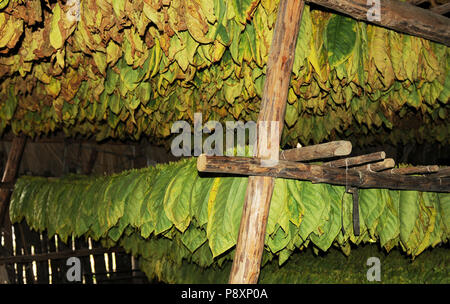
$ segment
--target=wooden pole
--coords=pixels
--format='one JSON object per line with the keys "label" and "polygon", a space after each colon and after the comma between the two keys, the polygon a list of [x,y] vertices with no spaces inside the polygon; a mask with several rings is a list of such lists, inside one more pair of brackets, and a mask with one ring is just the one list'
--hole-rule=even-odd
{"label": "wooden pole", "polygon": [[[26,137],[14,137],[9,153],[3,176],[1,182],[5,184],[12,184],[14,181],[17,174],[26,141]],[[4,247],[6,250],[6,254],[12,254],[13,250],[12,237],[12,230],[8,212],[10,193],[11,193],[9,188],[0,188],[0,230],[3,230],[4,234]],[[9,272],[5,266],[1,266],[2,277],[2,281],[6,282],[10,282],[10,278],[7,278],[13,273],[7,273]]]}
{"label": "wooden pole", "polygon": [[351,187],[364,188],[383,188],[403,190],[409,190],[439,192],[450,192],[450,178],[443,178],[427,176],[413,176],[393,174],[386,172],[359,171],[351,169],[337,168],[332,167],[280,160],[276,165],[269,167],[262,166],[259,158],[215,156],[208,156],[203,154],[198,157],[197,164],[197,169],[201,172],[225,173],[252,176],[265,176],[304,180],[308,180],[315,183],[326,183]]}
{"label": "wooden pole", "polygon": [[389,171],[392,174],[405,174],[403,175],[410,174],[425,174],[434,173],[439,171],[439,166],[435,165],[431,166],[424,166],[410,167],[398,168],[394,168]]}
{"label": "wooden pole", "polygon": [[[20,162],[23,152],[26,141],[26,137],[15,137],[13,141],[9,152],[7,161],[1,183],[12,183],[15,179],[20,166]],[[9,203],[10,189],[0,188],[0,223],[2,228],[4,221],[4,217],[6,216]]]}
{"label": "wooden pole", "polygon": [[349,167],[357,165],[360,165],[368,163],[385,159],[386,155],[384,151],[380,151],[382,152],[377,152],[358,156],[340,159],[323,163],[323,165],[333,167]]}
{"label": "wooden pole", "polygon": [[331,142],[292,149],[281,151],[279,159],[283,160],[298,161],[302,161],[313,160],[341,156],[350,155],[352,148],[352,144],[348,141],[333,141]]}
{"label": "wooden pole", "polygon": [[376,172],[394,168],[395,164],[395,163],[394,159],[390,158],[388,158],[378,162],[360,166],[353,167],[352,170],[365,171],[371,171]]}
{"label": "wooden pole", "polygon": [[[295,50],[304,4],[304,0],[281,0],[279,4],[278,13],[270,49],[260,111],[257,124],[259,127],[264,122],[278,122],[278,136],[274,136],[271,131],[267,142],[269,151],[277,151],[269,156],[273,159],[278,160],[279,148],[281,135],[285,113],[288,90],[293,63]],[[274,179],[270,177],[259,177],[251,176],[248,182],[238,238],[232,268],[230,274],[229,283],[257,283],[260,271],[261,260],[264,246],[267,221],[274,184]],[[258,157],[262,154],[261,147],[264,139],[258,135]]]}
{"label": "wooden pole", "polygon": [[[371,21],[370,22],[396,31],[420,37],[450,46],[450,19],[444,16],[438,14],[432,11],[420,8],[405,2],[401,2],[397,0],[382,0],[380,3],[380,19]],[[308,0],[307,2],[316,4],[333,10],[352,17],[358,20],[368,22],[367,13],[371,6],[367,4],[368,0]]]}
{"label": "wooden pole", "polygon": [[450,177],[450,167],[444,167],[446,168],[438,169],[440,170],[436,173],[430,175],[430,177],[437,177],[439,178]]}

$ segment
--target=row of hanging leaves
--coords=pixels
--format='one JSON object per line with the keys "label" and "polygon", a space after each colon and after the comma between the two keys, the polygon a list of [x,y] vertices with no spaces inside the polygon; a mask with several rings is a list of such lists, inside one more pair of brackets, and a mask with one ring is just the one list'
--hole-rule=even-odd
{"label": "row of hanging leaves", "polygon": [[[24,219],[32,229],[48,232],[49,237],[57,234],[64,242],[73,237],[89,236],[103,241],[105,246],[119,244],[135,255],[155,262],[165,260],[178,265],[188,262],[203,267],[218,267],[232,258],[237,238],[247,182],[247,177],[200,177],[196,169],[196,160],[192,158],[173,163],[137,170],[133,170],[110,176],[93,177],[73,175],[58,179],[24,176],[18,179],[11,199],[10,214],[12,222],[18,222]],[[413,258],[428,248],[448,241],[450,234],[450,194],[409,191],[395,191],[384,189],[360,189],[360,236],[353,234],[351,194],[345,193],[345,187],[277,178],[271,204],[266,233],[264,263],[277,256],[280,265],[287,261],[296,248],[303,249],[311,243],[316,250],[326,251],[333,245],[339,247],[346,255],[350,254],[350,245],[376,241],[388,251],[398,246]]]}
{"label": "row of hanging leaves", "polygon": [[[261,268],[258,284],[358,284],[372,283],[367,278],[367,263],[368,257],[376,257],[380,259],[382,267],[381,276],[381,283],[386,284],[441,284],[450,283],[450,274],[448,248],[436,248],[425,252],[412,262],[397,250],[393,250],[388,255],[381,252],[376,244],[362,246],[353,250],[350,256],[345,256],[335,249],[331,249],[324,255],[319,258],[309,250],[294,254],[290,257],[289,262],[280,267],[275,259],[264,264]],[[150,280],[156,280],[170,284],[224,284],[228,282],[232,262],[228,261],[222,264],[221,267],[215,266],[205,269],[191,262],[185,262],[180,264],[161,258],[148,258],[140,257],[140,267]]]}
{"label": "row of hanging leaves", "polygon": [[[139,139],[143,133],[161,141],[169,137],[171,123],[181,119],[192,121],[194,112],[202,112],[204,120],[256,120],[265,76],[267,59],[276,17],[278,0],[173,0],[93,0],[69,1],[64,5],[58,1],[2,1],[0,6],[0,135],[8,125],[15,134],[21,132],[33,136],[61,129],[68,135],[82,134],[87,135],[95,134],[98,140],[109,137]],[[315,9],[306,6],[298,38],[283,135],[283,144],[305,143],[355,136],[355,143],[363,144],[378,141],[402,142],[430,140],[448,143],[450,128],[447,119],[450,90],[450,67],[449,48],[439,44]]]}

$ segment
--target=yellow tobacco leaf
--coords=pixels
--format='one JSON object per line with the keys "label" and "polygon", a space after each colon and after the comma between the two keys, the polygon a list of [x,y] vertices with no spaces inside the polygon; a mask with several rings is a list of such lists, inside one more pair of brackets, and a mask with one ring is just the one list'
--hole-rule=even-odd
{"label": "yellow tobacco leaf", "polygon": [[53,9],[53,14],[51,19],[50,34],[50,43],[55,49],[59,49],[63,46],[64,42],[62,35],[61,30],[59,26],[59,22],[61,18],[61,9],[58,2]]}

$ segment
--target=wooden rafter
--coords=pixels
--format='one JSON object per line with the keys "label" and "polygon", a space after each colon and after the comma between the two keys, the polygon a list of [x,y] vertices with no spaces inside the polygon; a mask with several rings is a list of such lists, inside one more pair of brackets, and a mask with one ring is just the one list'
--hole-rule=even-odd
{"label": "wooden rafter", "polygon": [[[374,20],[370,22],[396,31],[420,37],[450,46],[450,19],[435,12],[418,7],[406,2],[401,2],[397,0],[380,0],[381,10],[381,19],[378,21]],[[352,17],[359,20],[368,22],[367,17],[367,12],[370,7],[365,0],[308,0],[307,2],[316,4],[333,10]]]}

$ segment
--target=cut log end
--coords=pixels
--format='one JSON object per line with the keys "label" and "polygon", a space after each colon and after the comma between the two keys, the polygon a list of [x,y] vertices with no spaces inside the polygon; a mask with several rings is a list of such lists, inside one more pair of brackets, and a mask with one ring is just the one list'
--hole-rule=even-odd
{"label": "cut log end", "polygon": [[202,154],[198,156],[197,161],[197,169],[199,172],[203,172],[205,171],[207,166],[206,165],[207,161],[206,156],[206,154]]}
{"label": "cut log end", "polygon": [[345,156],[350,154],[352,150],[352,145],[350,141],[341,141],[340,144],[334,152],[334,155],[337,156]]}

